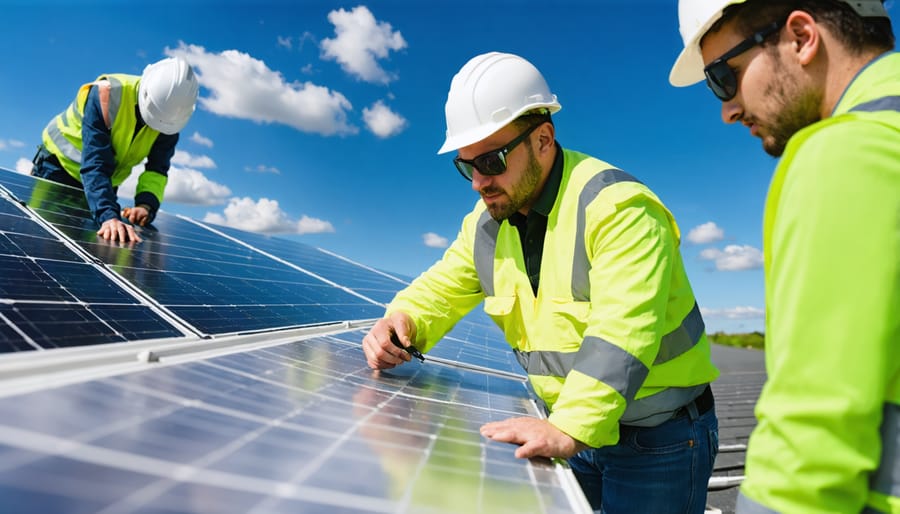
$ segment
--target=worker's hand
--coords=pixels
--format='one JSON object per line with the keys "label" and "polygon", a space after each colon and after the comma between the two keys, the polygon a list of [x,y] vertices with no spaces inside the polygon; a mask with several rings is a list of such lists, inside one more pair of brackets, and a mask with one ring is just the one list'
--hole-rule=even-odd
{"label": "worker's hand", "polygon": [[362,346],[365,353],[368,365],[373,369],[390,369],[411,359],[410,353],[394,345],[390,339],[394,333],[404,347],[411,345],[416,335],[416,327],[411,318],[405,313],[397,311],[386,318],[380,319],[363,339]]}
{"label": "worker's hand", "polygon": [[126,243],[130,241],[136,242],[140,242],[141,238],[136,233],[132,225],[123,222],[116,218],[112,218],[104,222],[98,232],[99,237],[112,242],[119,242]]}
{"label": "worker's hand", "polygon": [[144,226],[150,221],[150,211],[144,206],[138,205],[130,208],[128,207],[124,208],[122,212],[122,217],[126,219],[135,225]]}
{"label": "worker's hand", "polygon": [[515,451],[515,457],[520,458],[545,457],[569,458],[588,447],[552,425],[548,420],[528,417],[519,417],[485,424],[480,428],[481,435],[493,440],[522,445]]}

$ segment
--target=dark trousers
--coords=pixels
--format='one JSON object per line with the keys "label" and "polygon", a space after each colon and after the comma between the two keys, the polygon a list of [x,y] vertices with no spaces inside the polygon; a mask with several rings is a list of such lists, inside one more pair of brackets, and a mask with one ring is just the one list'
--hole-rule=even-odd
{"label": "dark trousers", "polygon": [[70,175],[61,165],[57,157],[51,153],[42,145],[40,145],[33,159],[33,166],[31,175],[78,188],[83,189],[82,183]]}

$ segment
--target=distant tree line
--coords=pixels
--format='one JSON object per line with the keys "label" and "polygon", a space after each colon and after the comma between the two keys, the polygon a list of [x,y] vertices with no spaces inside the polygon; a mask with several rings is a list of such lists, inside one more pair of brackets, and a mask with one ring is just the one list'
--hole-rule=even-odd
{"label": "distant tree line", "polygon": [[708,334],[708,338],[714,343],[722,345],[744,348],[750,348],[762,350],[764,347],[764,340],[765,338],[764,333],[758,332],[731,334],[719,332]]}

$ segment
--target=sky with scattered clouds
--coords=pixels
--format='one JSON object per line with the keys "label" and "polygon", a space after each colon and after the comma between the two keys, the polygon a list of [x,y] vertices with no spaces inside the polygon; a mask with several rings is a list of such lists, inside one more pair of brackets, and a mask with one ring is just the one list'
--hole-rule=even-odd
{"label": "sky with scattered clouds", "polygon": [[[261,0],[130,1],[98,0],[79,2],[77,10],[62,0],[2,1],[6,28],[0,35],[5,52],[0,89],[0,166],[26,173],[44,125],[71,102],[78,87],[104,73],[140,73],[146,65],[168,56],[182,56],[193,65],[201,85],[197,111],[180,135],[162,210],[217,224],[294,239],[383,270],[414,277],[436,261],[456,236],[462,218],[478,198],[452,166],[452,155],[436,156],[444,135],[444,105],[451,78],[469,58],[487,51],[512,52],[527,58],[540,69],[564,108],[555,116],[559,143],[614,164],[649,184],[674,214],[682,234],[682,254],[710,332],[763,330],[764,306],[760,223],[767,186],[776,163],[743,128],[722,125],[719,104],[703,85],[673,89],[666,77],[681,47],[674,0],[564,0],[556,2],[497,0],[379,0],[368,2]],[[137,173],[119,189],[123,205],[130,205]],[[897,15],[893,0],[887,1],[889,13]]]}

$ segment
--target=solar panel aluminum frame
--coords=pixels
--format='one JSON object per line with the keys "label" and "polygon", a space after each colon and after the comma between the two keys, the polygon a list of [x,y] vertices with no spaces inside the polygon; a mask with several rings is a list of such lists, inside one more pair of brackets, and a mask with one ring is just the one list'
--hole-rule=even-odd
{"label": "solar panel aluminum frame", "polygon": [[295,341],[323,335],[333,335],[369,327],[374,324],[374,320],[355,322],[347,322],[303,327],[286,330],[224,336],[213,339],[196,337],[155,339],[124,342],[111,345],[95,345],[53,349],[52,351],[22,352],[0,355],[0,398],[25,392],[74,383],[96,378],[143,370],[161,363],[174,363],[280,345],[288,341]]}

